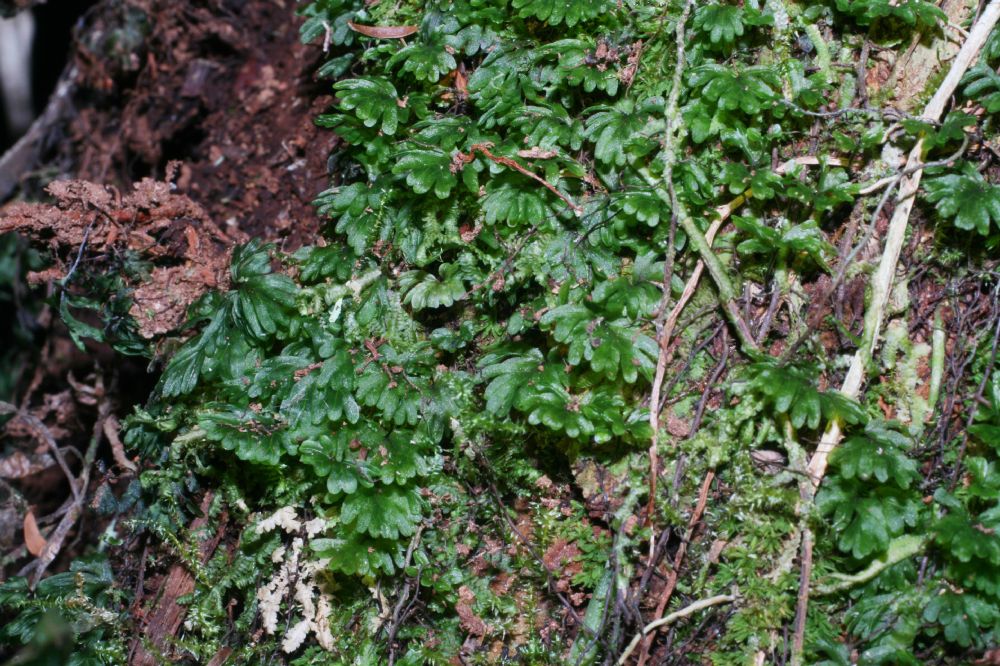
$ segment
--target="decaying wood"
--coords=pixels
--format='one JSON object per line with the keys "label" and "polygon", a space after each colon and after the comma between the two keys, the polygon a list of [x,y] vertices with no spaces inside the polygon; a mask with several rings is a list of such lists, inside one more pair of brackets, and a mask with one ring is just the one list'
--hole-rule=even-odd
{"label": "decaying wood", "polygon": [[86,181],[53,181],[46,189],[56,200],[56,205],[16,202],[0,210],[0,233],[15,231],[51,253],[55,264],[50,268],[28,276],[29,282],[61,281],[64,286],[85,257],[92,265],[125,252],[133,252],[156,263],[146,279],[130,280],[132,303],[130,311],[142,336],[149,339],[174,331],[184,321],[188,306],[208,290],[226,286],[230,247],[242,238],[239,234],[227,235],[210,218],[204,208],[186,196],[174,192],[170,182],[176,165],[170,164],[165,182],[146,178],[135,184],[131,193],[122,194],[113,188]]}
{"label": "decaying wood", "polygon": [[950,62],[960,50],[963,39],[952,26],[957,26],[966,22],[974,13],[979,3],[975,0],[953,0],[941,4],[941,9],[945,12],[949,25],[943,27],[944,34],[941,38],[929,40],[919,32],[915,34],[908,49],[897,57],[886,85],[893,88],[893,96],[902,110],[911,111],[920,100],[920,95],[926,88],[932,76],[939,71],[942,63]]}
{"label": "decaying wood", "polygon": [[35,167],[45,142],[45,138],[66,116],[70,108],[71,97],[75,87],[77,72],[74,67],[69,67],[62,75],[42,114],[35,120],[21,139],[0,156],[0,203],[4,202],[14,193],[25,174]]}
{"label": "decaying wood", "polygon": [[[160,656],[169,653],[171,640],[177,635],[188,609],[178,603],[178,599],[192,592],[195,586],[195,577],[183,564],[179,563],[172,566],[151,602],[152,609],[144,621],[145,629],[139,633],[143,637],[133,643],[129,660],[129,666],[157,666],[163,662]],[[218,528],[212,537],[198,543],[199,562],[206,564],[218,547],[224,532],[227,520],[224,512],[220,517]],[[189,528],[192,535],[201,532],[208,524],[208,513],[214,494],[208,491],[203,498],[200,506],[201,516],[193,520]]]}

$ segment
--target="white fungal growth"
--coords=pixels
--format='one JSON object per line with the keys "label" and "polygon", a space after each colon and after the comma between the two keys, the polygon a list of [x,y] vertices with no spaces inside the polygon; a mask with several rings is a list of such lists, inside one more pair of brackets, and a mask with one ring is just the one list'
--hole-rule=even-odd
{"label": "white fungal growth", "polygon": [[276,527],[280,527],[287,533],[294,533],[299,531],[302,526],[298,520],[295,508],[291,506],[287,506],[279,509],[270,517],[260,522],[256,527],[256,534],[262,535],[273,531]]}
{"label": "white fungal growth", "polygon": [[282,650],[286,653],[291,653],[298,649],[307,637],[310,631],[311,623],[308,619],[303,619],[288,630],[282,641]]}
{"label": "white fungal growth", "polygon": [[318,644],[325,650],[330,651],[334,650],[334,639],[330,625],[329,619],[332,609],[332,597],[325,593],[321,592],[317,603],[315,616],[312,629],[315,633]]}
{"label": "white fungal growth", "polygon": [[[302,545],[302,539],[295,539],[288,557],[284,559],[285,549],[282,547],[275,551],[280,554],[276,561],[279,566],[277,571],[267,585],[258,589],[256,596],[259,602],[263,625],[268,634],[272,634],[276,631],[281,604],[288,592],[290,577],[297,575],[299,558]],[[271,560],[275,560],[274,555]]]}
{"label": "white fungal growth", "polygon": [[304,527],[306,532],[307,537],[312,538],[326,529],[327,522],[324,518],[318,517],[305,523]]}
{"label": "white fungal growth", "polygon": [[[315,634],[317,643],[324,649],[332,650],[335,644],[328,617],[332,608],[332,598],[318,587],[317,576],[329,563],[328,559],[302,561],[302,553],[305,547],[307,538],[311,538],[325,530],[327,523],[324,518],[316,518],[303,524],[298,519],[294,509],[286,506],[258,524],[255,530],[258,534],[264,534],[279,528],[288,533],[306,533],[306,538],[295,536],[289,546],[280,546],[271,554],[271,560],[278,566],[269,583],[258,589],[257,594],[264,630],[271,635],[276,633],[279,623],[286,624],[285,620],[293,613],[296,620],[282,637],[281,646],[284,653],[292,653],[299,649],[311,634]],[[282,613],[282,603],[288,600],[291,593],[295,609],[289,608]]]}

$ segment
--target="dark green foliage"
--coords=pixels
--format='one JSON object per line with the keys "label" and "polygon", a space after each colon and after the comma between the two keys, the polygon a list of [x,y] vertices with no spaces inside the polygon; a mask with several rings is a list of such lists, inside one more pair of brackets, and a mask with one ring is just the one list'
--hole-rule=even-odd
{"label": "dark green foliage", "polygon": [[[914,655],[915,645],[935,635],[960,648],[980,647],[995,644],[1000,616],[1000,580],[995,572],[1000,561],[1000,542],[994,533],[1000,526],[1000,488],[994,462],[975,456],[965,462],[968,480],[954,493],[940,487],[933,495],[934,503],[920,496],[918,464],[909,453],[909,439],[893,427],[872,420],[863,435],[850,438],[837,450],[832,460],[835,470],[816,499],[821,510],[831,515],[839,549],[862,561],[877,553],[892,552],[892,540],[901,535],[929,534],[941,575],[914,588],[916,569],[905,561],[886,571],[859,592],[856,606],[845,616],[851,632],[871,645],[865,652],[866,663],[921,663]],[[991,426],[985,424],[974,432],[990,441]],[[980,419],[991,422],[992,401]]]}
{"label": "dark green foliage", "polygon": [[879,21],[892,20],[923,28],[932,28],[948,18],[943,11],[932,3],[925,0],[906,0],[900,3],[893,0],[836,0],[837,9],[853,16],[862,24],[867,24]]}
{"label": "dark green foliage", "polygon": [[744,27],[742,18],[743,10],[739,6],[710,4],[699,8],[695,14],[694,21],[695,28],[709,34],[710,40],[713,44],[721,41],[725,43],[733,42],[735,38],[744,34]]}
{"label": "dark green foliage", "polygon": [[620,374],[626,383],[634,383],[640,372],[649,380],[657,357],[657,348],[655,342],[632,327],[626,318],[608,322],[584,305],[565,304],[551,309],[539,319],[542,330],[552,330],[553,340],[567,345],[568,351],[566,359],[571,366],[579,366],[583,360],[587,361],[594,372],[605,374],[608,379],[613,380]]}
{"label": "dark green foliage", "polygon": [[[677,151],[664,152],[680,4],[618,3],[608,0],[435,0],[426,3],[317,0],[302,5],[302,38],[330,49],[318,75],[333,79],[331,108],[316,123],[338,133],[335,181],[315,199],[318,212],[330,220],[328,243],[285,255],[255,241],[234,250],[228,288],[196,303],[153,397],[127,424],[126,444],[151,462],[132,490],[104,504],[143,517],[127,529],[155,537],[196,573],[187,650],[205,662],[220,645],[242,645],[241,663],[276,662],[281,635],[259,638],[257,595],[292,539],[305,539],[304,561],[323,563],[316,583],[331,595],[332,651],[306,644],[287,663],[398,663],[575,663],[575,655],[613,663],[639,619],[630,615],[646,542],[654,529],[682,536],[702,478],[711,470],[717,480],[672,604],[735,591],[740,602],[702,624],[678,623],[672,645],[699,644],[716,664],[743,663],[760,649],[780,661],[795,612],[794,541],[804,524],[817,533],[816,578],[851,582],[815,604],[808,620],[810,650],[826,663],[903,664],[995,644],[1000,609],[999,484],[990,448],[1000,441],[1000,417],[983,406],[959,483],[951,490],[925,468],[932,461],[911,429],[871,418],[882,404],[855,402],[834,389],[849,353],[810,334],[787,361],[767,356],[804,326],[803,286],[833,264],[832,233],[861,192],[860,165],[878,160],[886,145],[923,138],[928,158],[948,155],[988,122],[955,111],[940,125],[908,119],[890,127],[879,114],[809,115],[848,106],[856,85],[835,78],[853,71],[856,44],[908,43],[915,30],[934,32],[944,14],[930,2],[874,0],[819,3],[697,2],[687,28]],[[706,276],[679,324],[663,389],[662,482],[650,515],[634,515],[648,500],[649,393],[661,351],[655,340],[695,261],[691,226],[671,232],[673,219],[685,213],[702,229],[739,194],[734,216],[715,243],[724,272],[761,287],[745,289],[739,307],[760,322],[760,294],[773,294],[772,325],[752,359],[712,332],[718,292]],[[989,235],[1000,214],[990,178],[970,165],[937,171],[926,182],[926,200],[957,227]],[[192,558],[183,528],[199,512],[195,498],[210,487],[222,497],[209,513],[216,525],[223,505],[245,526],[231,550],[203,565]],[[847,430],[810,512],[803,459],[830,425]],[[59,304],[74,337],[113,340],[108,318],[102,330],[72,312],[104,306],[82,288]],[[39,621],[27,591],[10,582],[14,641],[28,641]],[[994,113],[997,78],[990,68],[971,72],[964,92]],[[281,508],[290,508],[313,532],[257,534],[255,526]],[[616,613],[586,650],[562,602],[599,627],[605,604]],[[911,554],[870,578],[851,578],[918,541],[929,564],[920,574]],[[404,40],[364,37],[349,24],[416,27]],[[540,564],[521,540],[567,552]],[[777,455],[775,474],[753,467],[753,453]],[[697,405],[703,431],[679,435]],[[731,392],[706,383],[712,377],[733,377]],[[301,610],[289,594],[282,622]],[[586,479],[586,464],[600,469],[600,480]],[[115,595],[100,600],[118,613]]]}
{"label": "dark green foliage", "polygon": [[[815,222],[810,220],[799,225],[776,229],[764,225],[754,218],[735,216],[733,220],[735,226],[746,234],[748,238],[737,245],[737,250],[743,255],[754,255],[773,256],[785,264],[795,264],[812,263],[822,268],[827,268],[826,257],[833,253],[833,248],[825,239]],[[753,186],[755,194],[758,188]]]}
{"label": "dark green foliage", "polygon": [[1000,187],[986,181],[971,164],[966,163],[959,173],[953,173],[930,178],[925,185],[928,201],[935,203],[938,214],[947,219],[951,219],[956,227],[963,230],[976,231],[983,236],[990,235],[991,223],[1000,226]]}
{"label": "dark green foliage", "polygon": [[846,624],[849,631],[870,646],[862,652],[864,663],[877,664],[903,664],[915,666],[921,662],[912,654],[911,647],[921,626],[920,607],[925,601],[925,596],[914,588],[880,594],[873,592],[861,597],[845,615]]}
{"label": "dark green foliage", "polygon": [[1000,110],[1000,76],[990,67],[984,63],[979,63],[970,69],[963,79],[965,95],[977,101],[985,107],[988,112],[995,113]]}
{"label": "dark green foliage", "polygon": [[224,295],[207,297],[195,308],[199,316],[210,317],[204,330],[195,343],[186,345],[172,357],[161,380],[163,394],[167,397],[178,396],[189,392],[196,386],[199,376],[203,372],[211,376],[237,371],[250,360],[254,343],[264,343],[275,337],[285,337],[289,311],[294,302],[296,287],[287,276],[271,273],[269,248],[262,248],[258,241],[234,250],[231,277],[233,290]]}
{"label": "dark green foliage", "polygon": [[964,112],[952,111],[945,118],[943,122],[936,126],[914,119],[905,119],[902,124],[908,132],[916,136],[922,136],[924,140],[924,146],[929,152],[940,148],[958,146],[967,135],[966,129],[976,127],[976,121],[975,117]]}
{"label": "dark green foliage", "polygon": [[838,468],[841,478],[848,480],[855,479],[866,482],[874,477],[880,485],[889,482],[904,490],[920,478],[916,462],[906,455],[911,442],[905,435],[882,422],[873,420],[867,424],[864,434],[854,435],[841,444],[834,456],[833,462]]}
{"label": "dark green foliage", "polygon": [[831,514],[833,529],[840,533],[836,544],[840,550],[860,559],[885,551],[893,537],[903,534],[905,529],[916,525],[919,506],[910,495],[893,488],[882,489],[869,495],[856,485],[829,483],[817,501],[821,511]]}
{"label": "dark green foliage", "polygon": [[688,79],[688,85],[694,90],[700,91],[700,95],[709,108],[713,106],[719,111],[739,111],[750,116],[756,116],[779,95],[780,85],[777,73],[769,66],[755,66],[737,71],[719,64],[706,64],[691,70]]}
{"label": "dark green foliage", "polygon": [[794,366],[781,366],[771,361],[764,361],[750,367],[751,378],[749,384],[750,388],[762,395],[778,414],[786,414],[795,428],[807,427],[815,430],[822,423],[837,419],[850,424],[863,423],[866,419],[865,414],[859,405],[837,391],[819,391],[814,382],[814,373],[805,368]]}
{"label": "dark green foliage", "polygon": [[[675,11],[589,0],[517,0],[509,7],[464,0],[392,8],[335,0],[307,4],[302,38],[335,46],[328,72],[352,72],[334,85],[335,105],[317,121],[342,136],[339,181],[317,199],[318,210],[331,218],[335,244],[279,258],[254,245],[236,256],[232,292],[207,298],[191,320],[202,331],[175,354],[161,384],[163,397],[186,399],[189,412],[171,428],[262,468],[292,476],[299,490],[280,490],[331,521],[309,546],[338,576],[387,581],[403,574],[410,544],[425,539],[453,559],[457,525],[443,519],[441,497],[460,493],[440,469],[467,459],[506,470],[502,483],[532,483],[539,473],[521,460],[526,440],[569,456],[592,450],[617,460],[650,441],[646,398],[659,353],[652,318],[662,297],[663,259],[672,213],[660,184],[666,96]],[[858,195],[849,168],[831,168],[825,153],[818,168],[778,170],[775,165],[800,154],[794,145],[815,121],[800,111],[828,103],[831,81],[792,58],[750,60],[740,49],[773,41],[788,19],[768,5],[718,2],[697,6],[690,27],[689,65],[682,79],[683,158],[673,165],[675,194],[696,215],[749,190],[749,201],[723,246],[734,249],[749,270],[762,266],[779,274],[829,269],[828,221]],[[948,575],[994,556],[965,529],[980,516],[953,509],[937,523],[918,492],[920,476],[908,437],[834,390],[819,390],[819,370],[811,364],[754,359],[736,403],[705,416],[720,435],[709,456],[734,466],[717,470],[745,492],[739,511],[770,516],[732,525],[726,537],[745,541],[723,560],[715,585],[738,585],[749,605],[727,624],[726,644],[740,655],[758,632],[775,632],[788,620],[793,590],[780,581],[761,581],[759,554],[776,557],[793,526],[794,491],[748,480],[732,453],[750,441],[772,441],[786,426],[811,439],[830,422],[851,429],[818,499],[820,515],[831,520],[826,549],[843,570],[858,571],[912,532],[934,531],[937,548],[958,547]],[[913,644],[937,628],[960,644],[955,607],[927,605],[928,595],[913,592],[906,561],[874,581],[844,619],[873,663],[914,663]],[[931,3],[838,2],[836,9],[883,31],[936,27],[942,14]],[[456,586],[476,586],[451,559],[438,577],[420,581],[447,646],[454,639]],[[973,204],[949,178],[973,179],[972,172],[929,180],[929,198],[945,217],[962,216],[956,225],[982,228]],[[940,154],[963,142],[970,117],[955,113],[941,126],[904,122],[908,136],[923,136],[929,153]],[[881,151],[883,127],[847,124],[836,147],[858,160]],[[372,25],[420,25],[405,42],[364,39],[346,27],[349,19]],[[648,48],[634,81],[622,74],[639,38]],[[416,546],[407,572],[414,577],[433,556],[429,546]],[[351,650],[376,662],[376,638],[358,637]],[[297,267],[297,287],[266,270],[278,262]],[[415,641],[399,663],[433,660]],[[585,561],[600,562],[602,550],[581,537]],[[576,581],[599,589],[603,577],[594,568]],[[679,232],[675,244],[684,267],[688,239]],[[832,628],[826,635],[830,655],[840,654]],[[989,614],[972,607],[975,626]]]}
{"label": "dark green foliage", "polygon": [[555,27],[563,22],[566,26],[571,27],[582,21],[590,20],[607,13],[615,11],[616,5],[608,0],[568,0],[564,2],[555,2],[551,0],[513,0],[513,6],[521,17],[534,17]]}
{"label": "dark green foliage", "polygon": [[554,430],[563,431],[571,438],[593,439],[597,443],[607,442],[614,437],[642,438],[645,421],[641,413],[629,414],[625,412],[625,401],[619,393],[602,384],[594,385],[587,377],[569,373],[556,356],[545,362],[538,350],[509,348],[486,355],[480,362],[483,377],[489,381],[485,391],[487,409],[499,416],[506,415],[513,408],[526,414],[530,424],[542,424]]}
{"label": "dark green foliage", "polygon": [[33,592],[29,591],[26,578],[13,578],[0,585],[0,609],[7,613],[17,613],[16,618],[6,623],[0,631],[0,645],[21,646],[15,661],[21,663],[79,666],[93,666],[124,661],[126,657],[123,620],[124,616],[123,592],[116,588],[115,575],[107,561],[102,556],[76,559],[68,571],[50,576],[40,582]]}

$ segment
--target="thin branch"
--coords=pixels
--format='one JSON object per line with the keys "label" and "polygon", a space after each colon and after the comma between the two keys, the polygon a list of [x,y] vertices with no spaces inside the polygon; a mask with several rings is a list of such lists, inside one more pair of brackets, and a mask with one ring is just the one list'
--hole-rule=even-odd
{"label": "thin branch", "polygon": [[454,171],[459,170],[474,159],[477,152],[481,154],[495,163],[511,168],[541,184],[558,197],[571,209],[578,215],[582,212],[582,208],[545,179],[524,167],[515,160],[508,157],[495,155],[489,149],[493,147],[492,143],[486,142],[472,145],[468,154],[456,154]]}
{"label": "thin branch", "polygon": [[11,413],[23,421],[45,442],[67,480],[75,500],[81,501],[81,490],[77,486],[77,482],[66,461],[57,443],[49,430],[44,423],[25,409],[19,409],[12,404],[0,401],[0,414]]}
{"label": "thin branch", "polygon": [[917,120],[935,125],[940,124],[937,118],[918,117],[900,110],[892,108],[881,109],[849,107],[831,111],[813,111],[805,109],[788,100],[781,100],[780,103],[801,114],[809,117],[830,119],[842,117],[848,115],[856,115],[867,116],[875,120]]}
{"label": "thin branch", "polygon": [[719,298],[727,318],[733,326],[737,337],[743,350],[747,352],[758,352],[759,348],[754,339],[753,335],[740,312],[736,300],[736,292],[723,266],[712,250],[710,244],[693,219],[682,209],[678,211],[680,224],[701,257],[719,292]]}
{"label": "thin branch", "polygon": [[807,526],[802,529],[800,572],[800,577],[796,608],[796,613],[793,623],[793,636],[791,652],[791,666],[801,666],[804,653],[806,621],[807,617],[812,567],[813,544],[814,540],[812,530]]}
{"label": "thin branch", "polygon": [[84,457],[81,474],[74,484],[78,486],[78,493],[74,497],[72,504],[48,539],[44,548],[37,558],[21,569],[18,574],[23,576],[31,573],[30,585],[32,589],[37,585],[46,570],[59,554],[67,536],[82,514],[91,472],[96,458],[98,447],[102,438],[105,420],[111,412],[111,405],[105,394],[99,378],[97,387],[101,397],[98,409],[98,415],[94,425],[90,442]]}
{"label": "thin branch", "polygon": [[[654,622],[646,627],[651,626],[662,617],[678,581],[679,571],[685,557],[688,545],[693,537],[694,531],[706,508],[709,491],[715,478],[715,471],[709,469],[704,478],[695,508],[689,520],[686,533],[675,555],[672,567],[667,577],[667,582],[656,608],[654,616]],[[637,664],[639,666],[644,666],[647,659],[649,650],[655,637],[656,627],[647,632]]]}
{"label": "thin branch", "polygon": [[634,651],[643,637],[661,627],[670,625],[701,610],[722,604],[733,603],[738,599],[735,595],[717,595],[705,599],[699,600],[681,609],[645,626],[640,633],[636,635],[622,654],[617,662],[618,666],[623,666]]}
{"label": "thin branch", "polygon": [[[386,642],[389,649],[389,666],[393,666],[397,652],[395,644],[398,632],[401,627],[406,615],[405,609],[412,605],[411,594],[411,581],[409,578],[405,583],[393,610],[386,634]],[[404,564],[401,570],[407,569],[411,564],[413,552],[420,539],[424,526],[420,525],[410,542],[404,560]],[[419,570],[415,580],[416,589],[413,594],[413,600],[419,593],[420,587],[419,582],[421,574]]]}
{"label": "thin branch", "polygon": [[128,472],[135,473],[138,469],[134,462],[129,459],[125,453],[124,447],[119,436],[121,426],[117,418],[114,414],[108,414],[103,424],[103,432],[111,447],[114,460],[119,467]]}
{"label": "thin branch", "polygon": [[[673,184],[673,172],[680,135],[678,130],[679,120],[678,108],[685,60],[686,39],[685,34],[687,21],[694,7],[694,0],[687,0],[676,27],[676,59],[671,90],[665,108],[666,134],[663,158],[664,168],[663,181],[667,189],[666,198],[672,212],[671,237],[679,216],[678,203]],[[652,522],[655,511],[657,484],[659,469],[658,455],[659,437],[659,412],[660,394],[667,364],[667,348],[672,330],[666,330],[661,326],[657,332],[659,351],[651,392],[649,421],[652,433],[649,454],[650,471],[649,476],[649,493],[646,515],[647,522]],[[658,311],[662,315],[671,297],[671,277],[665,275],[661,300]],[[672,242],[667,249],[667,265],[672,268],[674,249]],[[650,559],[655,551],[655,537],[650,537]],[[656,190],[664,198],[662,187]]]}

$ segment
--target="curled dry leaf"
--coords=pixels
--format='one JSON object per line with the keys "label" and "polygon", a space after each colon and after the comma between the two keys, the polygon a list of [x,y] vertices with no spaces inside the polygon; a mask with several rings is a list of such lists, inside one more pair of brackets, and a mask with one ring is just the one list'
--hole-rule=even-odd
{"label": "curled dry leaf", "polygon": [[119,432],[121,427],[117,417],[110,413],[103,423],[103,431],[111,446],[114,459],[116,463],[120,468],[134,473],[139,468],[126,456],[124,447],[119,436]]}
{"label": "curled dry leaf", "polygon": [[34,556],[39,556],[47,545],[47,540],[42,536],[33,513],[30,508],[25,515],[23,529],[26,549]]}
{"label": "curled dry leaf", "polygon": [[417,32],[418,26],[368,26],[359,24],[352,22],[348,22],[349,28],[354,31],[366,36],[378,39],[400,39],[413,34]]}
{"label": "curled dry leaf", "polygon": [[760,449],[751,451],[750,456],[753,463],[765,473],[773,475],[779,473],[784,467],[786,463],[785,457],[781,452],[765,449]]}
{"label": "curled dry leaf", "polygon": [[707,562],[714,564],[718,562],[721,555],[724,550],[729,543],[727,540],[717,539],[711,544],[707,558]]}

